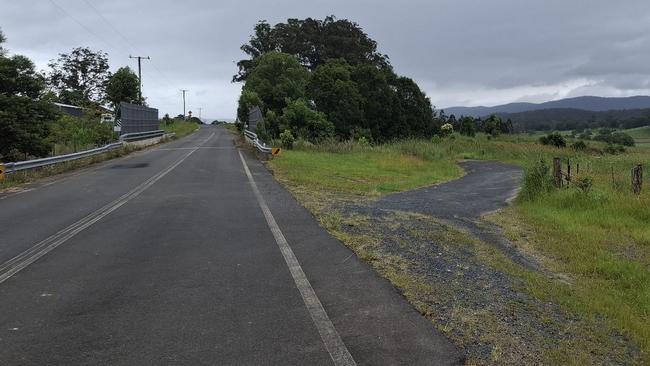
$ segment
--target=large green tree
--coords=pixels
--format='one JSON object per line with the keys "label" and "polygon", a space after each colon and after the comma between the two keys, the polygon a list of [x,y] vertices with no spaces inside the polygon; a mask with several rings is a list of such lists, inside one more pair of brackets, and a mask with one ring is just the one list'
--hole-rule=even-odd
{"label": "large green tree", "polygon": [[48,76],[48,82],[53,90],[57,92],[59,100],[64,103],[79,105],[94,105],[103,103],[106,99],[105,88],[110,76],[107,54],[101,51],[94,51],[86,47],[80,47],[73,49],[69,54],[64,53],[60,54],[58,60],[52,60],[49,64],[51,70]]}
{"label": "large green tree", "polygon": [[[0,55],[0,161],[22,160],[32,156],[39,157],[46,156],[50,149],[47,139],[49,132],[49,123],[57,118],[58,113],[49,101],[41,100],[44,89],[44,80],[35,70],[34,65],[28,58],[19,55],[7,56],[6,52]],[[5,38],[0,37],[0,47]]]}
{"label": "large green tree", "polygon": [[[256,104],[261,107],[268,121],[258,126],[259,132],[270,137],[277,137],[284,127],[290,126],[293,134],[314,140],[320,140],[329,135],[329,124],[333,125],[335,135],[342,139],[365,137],[378,141],[407,137],[429,137],[438,132],[441,118],[436,117],[429,99],[412,79],[397,76],[388,62],[388,57],[377,52],[376,42],[369,38],[356,23],[327,16],[324,20],[306,19],[288,19],[286,23],[278,23],[273,27],[263,21],[256,25],[255,34],[242,50],[251,57],[239,63],[239,73],[234,79],[245,81],[237,115],[244,122],[251,107]],[[315,127],[323,127],[322,131],[315,132]]]}
{"label": "large green tree", "polygon": [[239,73],[233,77],[234,81],[245,81],[256,64],[257,59],[266,52],[278,51],[296,56],[302,64],[312,70],[332,59],[342,58],[352,65],[367,63],[382,68],[390,68],[388,57],[377,51],[377,43],[368,36],[358,24],[345,19],[337,19],[333,16],[329,16],[322,20],[310,18],[302,19],[288,19],[286,23],[279,23],[272,27],[265,21],[260,21],[255,27],[255,32],[248,43],[240,47],[250,58],[238,61]]}
{"label": "large green tree", "polygon": [[343,138],[349,138],[353,133],[354,129],[366,125],[363,108],[364,100],[358,88],[357,84],[353,81],[351,76],[353,68],[343,59],[331,60],[325,64],[318,67],[313,73],[309,83],[308,92],[310,99],[314,101],[317,110],[324,113],[329,121],[333,123],[335,127],[337,135]]}
{"label": "large green tree", "polygon": [[119,69],[109,78],[106,87],[106,98],[112,105],[115,111],[118,109],[120,102],[134,103],[138,103],[138,93],[139,83],[138,76],[127,66]]}
{"label": "large green tree", "polygon": [[6,51],[3,47],[2,45],[6,40],[4,34],[0,28],[0,56],[1,56],[5,55]]}
{"label": "large green tree", "polygon": [[251,92],[257,95],[263,104],[264,111],[271,110],[277,114],[281,114],[283,109],[287,106],[287,100],[297,100],[306,96],[306,90],[309,80],[309,73],[298,61],[295,57],[287,54],[276,52],[268,52],[259,57],[257,64],[250,74],[243,88],[243,92]]}
{"label": "large green tree", "polygon": [[392,137],[428,137],[432,136],[439,131],[439,125],[434,118],[433,110],[430,100],[412,79],[405,77],[398,77],[392,84],[395,88],[399,105],[399,118],[397,123],[391,125],[388,135]]}
{"label": "large green tree", "polygon": [[290,101],[287,106],[283,109],[283,113],[280,121],[280,130],[291,130],[293,135],[302,137],[310,141],[319,142],[334,136],[334,125],[326,119],[325,114],[312,109],[304,99],[298,99],[300,100]]}
{"label": "large green tree", "polygon": [[396,123],[400,118],[399,101],[396,93],[389,83],[392,74],[371,65],[360,65],[353,68],[351,76],[363,98],[364,121],[365,123],[361,128],[366,129],[370,131],[373,139],[380,141],[388,140],[393,137],[390,133],[393,129],[392,125]]}

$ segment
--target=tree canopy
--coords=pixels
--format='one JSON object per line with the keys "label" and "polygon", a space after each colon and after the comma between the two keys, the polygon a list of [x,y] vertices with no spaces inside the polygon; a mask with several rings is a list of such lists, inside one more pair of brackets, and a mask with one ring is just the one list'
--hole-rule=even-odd
{"label": "tree canopy", "polygon": [[[0,54],[0,161],[24,159],[29,156],[46,156],[49,151],[49,145],[46,139],[49,133],[49,123],[57,118],[58,114],[53,105],[46,100],[41,99],[44,93],[44,82],[42,76],[35,71],[33,63],[27,58],[21,55],[7,56],[5,52]],[[4,35],[0,39],[0,47],[4,41]]]}
{"label": "tree canopy", "polygon": [[276,51],[296,56],[301,64],[312,70],[332,59],[342,58],[352,65],[367,63],[380,67],[390,67],[387,56],[377,52],[377,43],[369,37],[358,24],[345,19],[337,19],[333,16],[329,16],[322,20],[307,18],[302,20],[293,18],[288,19],[286,23],[279,23],[272,27],[264,20],[257,23],[254,29],[254,33],[248,43],[241,46],[241,50],[245,52],[250,58],[238,62],[239,73],[233,77],[233,81],[244,81],[255,66],[258,57],[269,52]]}
{"label": "tree canopy", "polygon": [[58,60],[53,60],[47,65],[52,69],[48,76],[48,82],[51,88],[57,93],[60,102],[77,105],[100,104],[106,100],[105,88],[110,76],[107,53],[99,51],[94,51],[86,47],[77,47],[68,54],[64,53],[60,53]]}
{"label": "tree canopy", "polygon": [[138,103],[138,93],[139,83],[138,76],[127,66],[119,69],[109,78],[106,87],[106,98],[111,104],[116,112],[121,102],[134,103]]}
{"label": "tree canopy", "polygon": [[296,136],[315,141],[334,136],[342,139],[363,137],[374,140],[383,141],[403,137],[427,137],[438,132],[440,124],[427,97],[413,80],[396,75],[388,61],[388,57],[377,52],[377,45],[356,23],[331,16],[323,20],[307,19],[288,19],[286,23],[279,23],[272,27],[265,20],[257,23],[250,41],[241,48],[250,58],[239,62],[239,72],[234,79],[245,82],[239,102],[238,119],[246,123],[249,109],[256,105],[261,108],[266,121],[258,127],[258,131],[271,138],[277,138],[286,127]]}

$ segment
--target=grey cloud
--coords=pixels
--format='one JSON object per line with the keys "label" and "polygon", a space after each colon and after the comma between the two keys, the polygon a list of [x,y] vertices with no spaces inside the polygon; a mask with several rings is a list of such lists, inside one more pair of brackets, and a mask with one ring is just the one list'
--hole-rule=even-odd
{"label": "grey cloud", "polygon": [[7,45],[11,52],[26,54],[43,67],[60,52],[66,52],[77,46],[88,46],[108,52],[113,69],[126,65],[136,66],[128,57],[129,53],[148,55],[153,59],[143,64],[145,92],[151,104],[159,106],[162,113],[177,114],[181,108],[178,88],[192,89],[188,96],[194,108],[203,107],[203,116],[218,117],[234,116],[240,85],[229,82],[236,69],[233,62],[244,57],[238,46],[247,41],[254,25],[261,18],[275,24],[289,17],[322,17],[331,14],[358,22],[389,56],[397,72],[417,80],[431,97],[435,105],[495,103],[561,97],[574,93],[599,93],[617,95],[629,93],[650,93],[650,73],[645,64],[650,57],[650,7],[645,0],[617,2],[599,0],[583,1],[550,0],[544,1],[504,0],[373,1],[369,0],[291,1],[219,1],[197,0],[179,1],[87,0],[127,38],[127,43],[83,0],[54,0],[65,12],[61,11],[49,1],[35,0],[3,1],[0,24],[9,41]]}

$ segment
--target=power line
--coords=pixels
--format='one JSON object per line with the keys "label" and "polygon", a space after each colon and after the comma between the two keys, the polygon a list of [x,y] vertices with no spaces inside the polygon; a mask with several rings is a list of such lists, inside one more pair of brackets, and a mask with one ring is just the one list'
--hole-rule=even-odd
{"label": "power line", "polygon": [[104,20],[104,22],[108,24],[113,30],[116,34],[117,33],[131,48],[132,51],[135,47],[126,36],[123,35],[101,12],[88,0],[84,0],[84,1],[98,16]]}
{"label": "power line", "polygon": [[[112,28],[114,32],[120,36],[130,48],[129,52],[131,52],[136,48],[132,42],[115,26],[88,0],[84,0],[85,3],[107,24]],[[155,62],[152,61],[151,64],[155,71],[159,73],[162,79],[168,86],[173,87],[167,76],[157,67]]]}
{"label": "power line", "polygon": [[84,29],[87,32],[106,44],[107,45],[114,50],[118,50],[119,49],[93,31],[78,20],[62,7],[52,0],[49,0],[54,6]]}

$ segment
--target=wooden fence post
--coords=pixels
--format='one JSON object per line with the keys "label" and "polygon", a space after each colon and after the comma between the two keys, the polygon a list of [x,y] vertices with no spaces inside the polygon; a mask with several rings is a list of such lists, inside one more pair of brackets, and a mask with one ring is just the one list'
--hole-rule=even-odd
{"label": "wooden fence post", "polygon": [[571,181],[571,169],[570,160],[571,159],[567,158],[567,172],[566,177],[567,183],[568,185]]}
{"label": "wooden fence post", "polygon": [[641,164],[637,164],[632,170],[632,189],[635,195],[640,195],[642,187],[643,177],[642,166]]}
{"label": "wooden fence post", "polygon": [[563,185],[562,173],[561,168],[561,160],[558,156],[553,159],[553,174],[555,186],[560,189]]}

